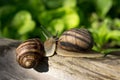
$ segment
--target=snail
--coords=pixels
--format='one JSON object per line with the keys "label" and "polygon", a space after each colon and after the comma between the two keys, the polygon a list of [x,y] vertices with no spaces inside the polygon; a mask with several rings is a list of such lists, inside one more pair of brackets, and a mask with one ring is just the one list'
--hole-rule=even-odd
{"label": "snail", "polygon": [[39,39],[37,38],[33,38],[35,39],[29,39],[26,41],[22,43],[17,47],[16,52],[16,58],[20,66],[24,67],[25,68],[34,68],[39,62],[39,61],[42,57],[44,53],[44,49],[43,45]]}
{"label": "snail", "polygon": [[71,29],[64,32],[59,38],[53,37],[48,38],[44,43],[45,55],[45,56],[49,56],[47,57],[54,55],[55,51],[58,55],[64,56],[75,57],[86,57],[91,58],[98,57],[102,57],[103,55],[96,52],[92,50],[93,45],[94,43],[93,38],[91,34],[88,30],[83,28],[78,29],[74,28],[76,29]]}

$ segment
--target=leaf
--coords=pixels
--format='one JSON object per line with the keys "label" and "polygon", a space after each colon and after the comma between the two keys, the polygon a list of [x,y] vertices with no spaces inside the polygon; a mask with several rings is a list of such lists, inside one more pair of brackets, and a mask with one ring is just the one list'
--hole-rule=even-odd
{"label": "leaf", "polygon": [[27,33],[33,30],[34,30],[35,26],[35,22],[31,20],[32,21],[26,21],[26,23],[20,27],[20,29],[18,31],[19,34],[22,35]]}
{"label": "leaf", "polygon": [[15,16],[12,22],[12,28],[16,29],[20,35],[26,34],[27,33],[31,31],[35,28],[35,23],[32,19],[32,15],[27,11],[23,10],[24,11],[19,11]]}
{"label": "leaf", "polygon": [[[56,19],[52,21],[51,20],[50,26],[49,26],[46,28],[52,32],[52,34],[56,35],[57,31],[59,34],[65,29],[64,21],[61,19]],[[51,31],[50,29],[51,27]]]}
{"label": "leaf", "polygon": [[120,49],[114,48],[111,48],[107,49],[100,52],[106,55],[105,56],[109,54],[110,53],[117,51],[120,51]]}
{"label": "leaf", "polygon": [[62,6],[62,5],[64,1],[62,0],[43,0],[45,5],[49,8],[51,9],[54,8],[52,9],[57,8],[61,6]]}
{"label": "leaf", "polygon": [[98,15],[102,18],[104,18],[109,11],[112,6],[113,3],[112,0],[95,0],[96,8]]}
{"label": "leaf", "polygon": [[118,29],[120,29],[120,19],[119,18],[115,18],[114,20],[114,24],[115,26],[114,27]]}
{"label": "leaf", "polygon": [[38,15],[38,19],[41,24],[44,25],[48,25],[52,19],[52,17],[50,13],[48,12],[50,11],[45,11],[43,12]]}
{"label": "leaf", "polygon": [[99,27],[100,27],[98,31],[99,41],[99,42],[101,46],[107,42],[108,40],[106,37],[109,32],[109,31],[108,27],[106,23],[102,23],[101,27],[100,25]]}
{"label": "leaf", "polygon": [[77,2],[77,0],[64,0],[63,2],[63,6],[66,7],[75,7]]}
{"label": "leaf", "polygon": [[15,16],[12,22],[13,27],[17,29],[19,29],[22,25],[26,24],[27,21],[31,20],[31,14],[27,11],[19,11]]}
{"label": "leaf", "polygon": [[80,25],[80,20],[79,16],[75,10],[69,10],[71,11],[67,11],[65,16],[63,17],[65,24],[67,27],[67,29],[78,27],[79,23]]}
{"label": "leaf", "polygon": [[118,30],[112,30],[114,31],[110,31],[108,35],[107,34],[106,38],[114,40],[119,40],[120,42],[120,31]]}

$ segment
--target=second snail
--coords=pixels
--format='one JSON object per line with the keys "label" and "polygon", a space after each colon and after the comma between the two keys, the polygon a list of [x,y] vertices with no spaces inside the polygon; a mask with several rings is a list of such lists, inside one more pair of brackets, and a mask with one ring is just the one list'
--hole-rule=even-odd
{"label": "second snail", "polygon": [[103,55],[92,50],[93,44],[94,46],[94,41],[92,36],[90,32],[87,29],[83,28],[79,28],[81,29],[74,28],[76,29],[71,29],[64,32],[58,39],[55,37],[56,38],[52,37],[48,39],[44,42],[45,56],[49,56],[47,57],[54,55],[56,51],[57,55],[72,57],[86,57],[91,58],[102,57]]}
{"label": "second snail", "polygon": [[48,38],[44,43],[43,45],[42,42],[38,39],[30,39],[26,41],[19,45],[17,49],[16,50],[16,54],[18,63],[23,67],[26,68],[32,68],[36,66],[39,62],[42,57],[46,57],[53,56],[56,52],[57,54],[58,55],[72,57],[86,57],[91,58],[98,57],[102,57],[103,55],[98,53],[94,51],[92,51],[92,49],[94,42],[91,34],[87,29],[81,28],[79,29],[72,29],[64,32],[59,38],[53,37]]}

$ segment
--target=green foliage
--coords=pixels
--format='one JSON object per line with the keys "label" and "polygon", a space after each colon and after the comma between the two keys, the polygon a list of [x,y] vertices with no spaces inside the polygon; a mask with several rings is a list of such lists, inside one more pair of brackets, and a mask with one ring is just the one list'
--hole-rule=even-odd
{"label": "green foliage", "polygon": [[28,33],[28,32],[33,30],[35,27],[35,22],[32,20],[31,15],[29,12],[25,11],[21,11],[17,13],[13,19],[12,24],[12,26],[13,28],[18,30],[18,34],[22,35]]}
{"label": "green foliage", "polygon": [[105,1],[101,0],[95,0],[96,8],[98,14],[101,18],[105,17],[108,12],[112,6],[113,1],[112,3],[113,0],[103,0]]}
{"label": "green foliage", "polygon": [[[37,37],[42,39],[44,42],[45,38],[43,34],[44,33],[45,33],[49,36],[50,34],[47,33],[49,31],[52,35],[56,35],[58,33],[59,36],[64,30],[67,30],[71,28],[77,28],[84,27],[88,29],[92,32],[93,38],[94,36],[95,45],[93,49],[100,52],[105,53],[107,53],[115,50],[120,47],[120,8],[119,3],[120,5],[120,0],[57,0],[59,1],[55,0],[1,0],[0,3],[0,37],[6,37],[16,39],[25,40],[29,38]],[[43,26],[45,30],[43,32],[43,28],[39,27],[42,25]],[[111,51],[111,48],[115,48],[114,50],[112,49]]]}
{"label": "green foliage", "polygon": [[[96,45],[92,48],[95,50],[100,52],[105,53],[111,52],[116,50],[116,51],[119,49],[113,49],[114,46],[117,45],[115,46],[120,46],[120,29],[116,28],[118,29],[114,29],[112,28],[117,27],[116,24],[116,19],[113,19],[113,20],[109,18],[105,18],[103,21],[99,21],[98,19],[92,22],[91,27],[89,30],[91,31],[94,38],[94,40],[96,43],[95,42]],[[119,50],[120,52],[120,49]]]}

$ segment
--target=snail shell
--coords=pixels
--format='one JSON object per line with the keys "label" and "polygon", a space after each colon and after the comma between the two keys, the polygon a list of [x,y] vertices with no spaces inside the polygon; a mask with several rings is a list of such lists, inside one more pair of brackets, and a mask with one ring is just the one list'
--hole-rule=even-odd
{"label": "snail shell", "polygon": [[69,51],[78,52],[90,50],[93,46],[93,39],[90,33],[87,29],[70,29],[72,30],[65,31],[60,37],[58,41],[58,47],[59,47],[65,50]]}
{"label": "snail shell", "polygon": [[54,42],[52,43],[48,43],[52,46],[47,47],[49,46],[45,45],[44,44],[46,54],[48,57],[48,53],[50,57],[51,56],[55,53],[55,50],[57,54],[60,55],[64,56],[79,57],[100,57],[104,55],[99,54],[96,52],[91,50],[93,46],[94,43],[93,38],[90,33],[87,29],[82,28],[80,29],[73,29],[66,31],[60,36],[58,40],[56,40],[53,38],[48,39],[45,43],[50,42]]}
{"label": "snail shell", "polygon": [[42,44],[40,40],[36,38],[34,39],[30,39],[26,41],[19,45],[17,49],[16,50],[16,54],[17,60],[19,64],[20,65],[25,68],[32,68],[36,66],[39,62],[39,61],[42,57],[44,53],[44,49]]}

